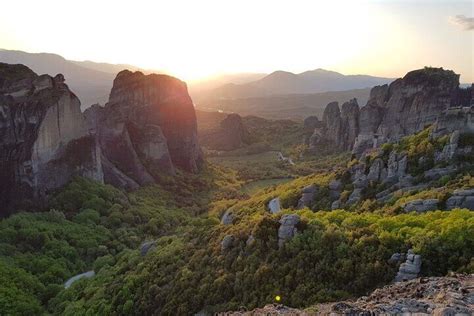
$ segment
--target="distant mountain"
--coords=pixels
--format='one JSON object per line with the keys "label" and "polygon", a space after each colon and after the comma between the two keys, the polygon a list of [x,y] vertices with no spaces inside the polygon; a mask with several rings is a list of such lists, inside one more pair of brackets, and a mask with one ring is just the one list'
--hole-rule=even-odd
{"label": "distant mountain", "polygon": [[21,51],[7,50],[0,49],[0,62],[12,64],[24,64],[38,74],[47,74],[54,75],[61,72],[66,78],[66,83],[70,88],[79,98],[81,102],[81,108],[84,109],[95,103],[99,103],[103,104],[107,102],[110,90],[112,87],[113,81],[117,73],[124,69],[137,70],[140,68],[129,65],[119,65],[86,61],[82,62],[78,61],[70,61],[59,55],[48,53],[29,53]]}
{"label": "distant mountain", "polygon": [[230,83],[235,84],[243,84],[254,81],[258,80],[268,75],[269,74],[263,73],[231,73],[229,74],[223,74],[214,76],[201,80],[188,83],[189,89],[191,94],[199,94],[222,86]]}
{"label": "distant mountain", "polygon": [[276,71],[258,80],[243,84],[230,84],[224,85],[198,97],[199,100],[212,99],[235,99],[255,97],[262,97],[274,95],[301,94],[312,94],[321,92],[338,91],[369,88],[378,85],[389,83],[394,79],[364,75],[344,75],[337,72],[321,69],[318,69],[296,74],[284,71]]}

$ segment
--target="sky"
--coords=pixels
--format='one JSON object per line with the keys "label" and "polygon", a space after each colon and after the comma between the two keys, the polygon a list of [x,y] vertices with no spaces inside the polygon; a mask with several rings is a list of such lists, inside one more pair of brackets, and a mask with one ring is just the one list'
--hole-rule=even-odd
{"label": "sky", "polygon": [[16,0],[2,2],[0,16],[0,48],[21,50],[29,52],[47,52],[59,54],[68,59],[131,64],[148,69],[157,69],[171,73],[185,80],[194,80],[221,73],[258,72],[268,73],[277,70],[284,70],[296,73],[318,68],[338,71],[345,74],[366,74],[389,77],[402,77],[407,71],[427,66],[445,67],[461,74],[461,82],[474,82],[474,1],[444,0],[393,1],[241,0],[153,0],[115,1],[100,0]]}

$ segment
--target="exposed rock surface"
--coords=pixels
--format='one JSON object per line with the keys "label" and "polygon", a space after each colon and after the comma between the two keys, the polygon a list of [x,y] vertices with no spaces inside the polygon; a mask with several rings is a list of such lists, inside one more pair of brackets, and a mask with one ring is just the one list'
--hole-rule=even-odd
{"label": "exposed rock surface", "polygon": [[94,106],[85,111],[85,115],[90,129],[97,132],[98,137],[103,156],[104,182],[126,189],[134,189],[141,185],[155,182],[162,175],[174,174],[176,166],[191,172],[197,172],[202,162],[202,154],[198,144],[196,118],[193,103],[187,92],[186,84],[178,79],[164,75],[145,75],[140,72],[132,72],[125,70],[118,74],[114,81],[109,100],[105,107]]}
{"label": "exposed rock surface", "polygon": [[53,191],[67,183],[75,174],[102,181],[103,177],[100,158],[100,150],[93,135],[88,132],[80,110],[80,101],[69,89],[64,82],[64,78],[60,73],[54,77],[47,75],[39,76],[24,65],[11,65],[0,63],[0,204],[2,208],[0,215],[5,215],[4,211],[9,211],[21,206],[27,208],[26,202],[34,203],[37,208]]}
{"label": "exposed rock surface", "polygon": [[414,254],[413,250],[410,249],[406,256],[406,261],[400,265],[399,270],[396,276],[394,281],[397,282],[411,280],[417,278],[420,272],[421,268],[421,255]]}
{"label": "exposed rock surface", "polygon": [[231,225],[233,222],[234,218],[233,214],[231,210],[227,210],[223,215],[221,219],[221,224],[226,225]]}
{"label": "exposed rock surface", "polygon": [[146,255],[152,250],[156,247],[156,241],[149,241],[141,244],[140,248],[140,252],[141,256],[145,256]]}
{"label": "exposed rock surface", "polygon": [[221,250],[224,251],[228,250],[232,245],[234,241],[234,236],[232,235],[226,235],[221,242]]}
{"label": "exposed rock surface", "polygon": [[80,101],[68,88],[62,75],[51,77],[47,75],[39,76],[23,65],[0,64],[0,204],[2,208],[0,216],[11,210],[21,207],[27,209],[29,204],[41,205],[52,192],[64,185],[76,174],[127,189],[134,189],[141,185],[155,182],[164,174],[174,174],[175,166],[191,172],[198,171],[202,161],[202,155],[198,143],[195,111],[184,82],[169,76],[152,74],[146,76],[139,72],[122,71],[117,76],[110,94],[110,99],[105,107],[94,105],[83,114],[80,110]]}
{"label": "exposed rock surface", "polygon": [[302,208],[310,206],[314,199],[317,191],[318,189],[316,185],[310,185],[302,189],[301,193],[302,195],[298,202],[297,209],[302,209]]}
{"label": "exposed rock surface", "polygon": [[405,204],[404,209],[405,212],[413,212],[411,211],[421,212],[432,211],[438,209],[439,200],[437,199],[427,199],[425,200],[419,199],[408,202],[408,203]]}
{"label": "exposed rock surface", "polygon": [[300,315],[304,316],[315,315],[436,315],[440,316],[461,315],[472,315],[474,311],[474,275],[455,275],[447,277],[439,277],[421,278],[405,282],[400,282],[377,289],[367,296],[363,296],[358,299],[339,302],[318,304],[305,310],[300,310],[280,305],[271,304],[251,311],[229,312],[218,314],[222,315],[246,316],[255,315]]}
{"label": "exposed rock surface", "polygon": [[324,112],[322,128],[316,128],[310,140],[310,148],[315,149],[329,144],[341,150],[352,150],[357,155],[361,155],[365,150],[376,147],[388,141],[396,141],[403,137],[423,130],[426,126],[435,124],[437,133],[447,133],[457,130],[474,132],[474,110],[469,106],[472,102],[472,88],[463,89],[459,88],[459,76],[451,71],[440,68],[426,68],[409,72],[402,78],[396,80],[389,85],[377,86],[371,90],[370,98],[366,105],[360,109],[355,100],[345,103],[340,111],[338,104],[334,102],[328,104]]}
{"label": "exposed rock surface", "polygon": [[229,114],[220,124],[219,128],[211,131],[201,136],[201,141],[202,145],[210,149],[228,151],[238,149],[246,144],[250,143],[249,137],[249,133],[243,123],[240,115],[236,114]]}
{"label": "exposed rock surface", "polygon": [[352,100],[343,104],[340,110],[338,102],[333,102],[328,104],[324,112],[323,117],[322,124],[316,127],[309,141],[310,148],[315,149],[324,144],[330,144],[340,150],[348,150],[352,149],[355,139],[359,132],[359,106],[356,99],[352,99]]}
{"label": "exposed rock surface", "polygon": [[295,214],[291,214],[289,215],[285,215],[279,220],[280,226],[278,232],[278,243],[280,247],[283,246],[284,243],[292,238],[296,235],[297,231],[297,227],[296,227],[300,221],[300,219],[299,215]]}
{"label": "exposed rock surface", "polygon": [[273,214],[280,212],[281,208],[280,204],[280,200],[278,197],[269,201],[268,206],[269,211]]}
{"label": "exposed rock surface", "polygon": [[446,201],[446,208],[450,210],[456,208],[465,208],[470,210],[474,210],[474,189],[459,189],[454,191],[452,196]]}

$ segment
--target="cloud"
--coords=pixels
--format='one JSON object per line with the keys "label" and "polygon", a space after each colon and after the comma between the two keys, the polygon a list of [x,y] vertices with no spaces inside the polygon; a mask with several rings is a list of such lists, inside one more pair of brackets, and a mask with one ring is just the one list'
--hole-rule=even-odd
{"label": "cloud", "polygon": [[474,17],[468,17],[464,15],[455,15],[457,16],[452,16],[449,18],[450,22],[460,27],[465,30],[474,30]]}

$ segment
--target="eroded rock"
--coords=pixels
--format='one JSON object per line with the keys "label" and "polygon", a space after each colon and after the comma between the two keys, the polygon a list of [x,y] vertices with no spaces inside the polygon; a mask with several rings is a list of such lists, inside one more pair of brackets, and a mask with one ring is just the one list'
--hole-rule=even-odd
{"label": "eroded rock", "polygon": [[292,238],[296,235],[297,231],[297,227],[296,227],[300,221],[300,219],[299,215],[295,214],[291,214],[287,215],[283,215],[279,222],[280,226],[278,230],[278,241],[279,247],[283,246],[284,243]]}

